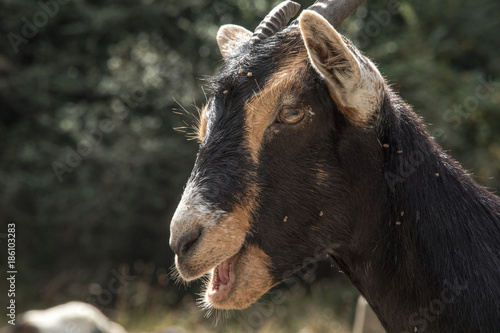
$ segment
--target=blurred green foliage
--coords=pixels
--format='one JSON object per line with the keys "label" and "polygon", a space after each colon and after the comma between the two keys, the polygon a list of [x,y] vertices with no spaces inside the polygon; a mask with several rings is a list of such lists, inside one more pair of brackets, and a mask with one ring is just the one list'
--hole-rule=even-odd
{"label": "blurred green foliage", "polygon": [[[116,309],[161,314],[180,303],[185,292],[173,284],[168,274],[174,257],[168,247],[168,225],[194,161],[198,145],[172,129],[194,120],[189,115],[177,116],[171,110],[197,114],[194,105],[201,106],[205,100],[203,85],[207,77],[215,73],[221,59],[214,37],[220,24],[234,23],[253,29],[278,1],[252,0],[124,0],[120,1],[74,0],[0,0],[0,222],[17,224],[18,311],[57,304],[72,299],[87,300],[110,313]],[[447,150],[475,175],[480,183],[494,190],[500,189],[499,173],[500,157],[500,2],[493,0],[399,1],[395,10],[393,1],[371,0],[343,24],[341,31],[357,43],[401,94],[430,125],[429,129]],[[123,278],[117,292],[108,285],[118,273]],[[327,267],[318,271],[317,279],[335,274]],[[303,9],[314,1],[302,1]],[[197,290],[196,286],[188,291],[189,296]]]}

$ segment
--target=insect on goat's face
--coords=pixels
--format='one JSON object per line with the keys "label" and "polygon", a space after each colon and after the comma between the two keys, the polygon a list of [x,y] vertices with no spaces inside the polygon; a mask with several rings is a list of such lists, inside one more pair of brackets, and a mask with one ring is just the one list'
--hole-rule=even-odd
{"label": "insect on goat's face", "polygon": [[[236,26],[223,26],[218,32],[218,43],[224,58],[224,65],[212,85],[212,95],[202,112],[200,131],[201,146],[194,168],[171,224],[171,246],[176,254],[176,264],[182,278],[191,280],[211,272],[204,299],[205,304],[218,308],[243,308],[250,305],[269,289],[316,256],[326,252],[332,243],[341,244],[348,236],[351,221],[347,217],[353,207],[346,189],[371,172],[360,165],[363,177],[345,167],[344,155],[358,155],[361,161],[377,160],[375,135],[370,134],[369,124],[375,117],[383,98],[383,80],[374,66],[365,58],[321,16],[306,9],[299,18],[299,23],[256,43],[249,30]],[[325,227],[335,231],[339,239],[324,239]],[[360,137],[367,142],[358,143]]]}

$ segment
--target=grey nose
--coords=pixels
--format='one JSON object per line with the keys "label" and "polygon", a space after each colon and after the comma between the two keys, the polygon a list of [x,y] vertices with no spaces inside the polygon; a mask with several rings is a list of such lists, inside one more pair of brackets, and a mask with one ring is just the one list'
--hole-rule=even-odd
{"label": "grey nose", "polygon": [[184,256],[193,247],[200,237],[202,232],[201,233],[201,229],[198,230],[192,231],[187,233],[183,235],[176,241],[170,243],[170,246],[174,253],[178,255],[180,257]]}

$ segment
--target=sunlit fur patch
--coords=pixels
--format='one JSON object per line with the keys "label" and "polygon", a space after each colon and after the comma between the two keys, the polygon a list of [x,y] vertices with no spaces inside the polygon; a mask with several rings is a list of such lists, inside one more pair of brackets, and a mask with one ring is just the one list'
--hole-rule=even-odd
{"label": "sunlit fur patch", "polygon": [[319,187],[326,186],[327,183],[330,177],[330,174],[326,171],[324,166],[320,165],[318,165],[317,168],[312,170],[314,173],[316,177],[316,183],[318,186]]}
{"label": "sunlit fur patch", "polygon": [[197,140],[199,143],[203,142],[206,134],[207,124],[207,112],[209,104],[209,102],[208,102],[200,109],[198,109],[199,117],[196,126],[196,136]]}
{"label": "sunlit fur patch", "polygon": [[245,245],[237,256],[234,263],[234,283],[230,292],[226,298],[215,303],[211,301],[208,295],[208,291],[214,270],[211,271],[210,276],[205,282],[205,286],[200,303],[201,307],[207,310],[214,308],[221,309],[242,309],[247,307],[256,301],[273,286],[276,282],[269,273],[270,258],[261,249],[255,245]]}
{"label": "sunlit fur patch", "polygon": [[245,131],[248,147],[252,154],[252,158],[257,162],[260,148],[265,131],[275,120],[281,108],[293,106],[299,102],[298,95],[304,88],[301,74],[305,74],[308,67],[307,54],[305,50],[287,58],[278,65],[278,70],[267,81],[264,87],[258,92],[245,102]]}

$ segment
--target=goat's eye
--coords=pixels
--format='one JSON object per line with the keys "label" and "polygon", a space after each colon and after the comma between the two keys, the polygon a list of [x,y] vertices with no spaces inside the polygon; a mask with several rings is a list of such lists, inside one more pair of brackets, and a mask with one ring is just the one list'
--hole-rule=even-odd
{"label": "goat's eye", "polygon": [[282,109],[278,117],[278,121],[282,123],[293,124],[297,123],[303,119],[304,115],[304,110],[300,109]]}

